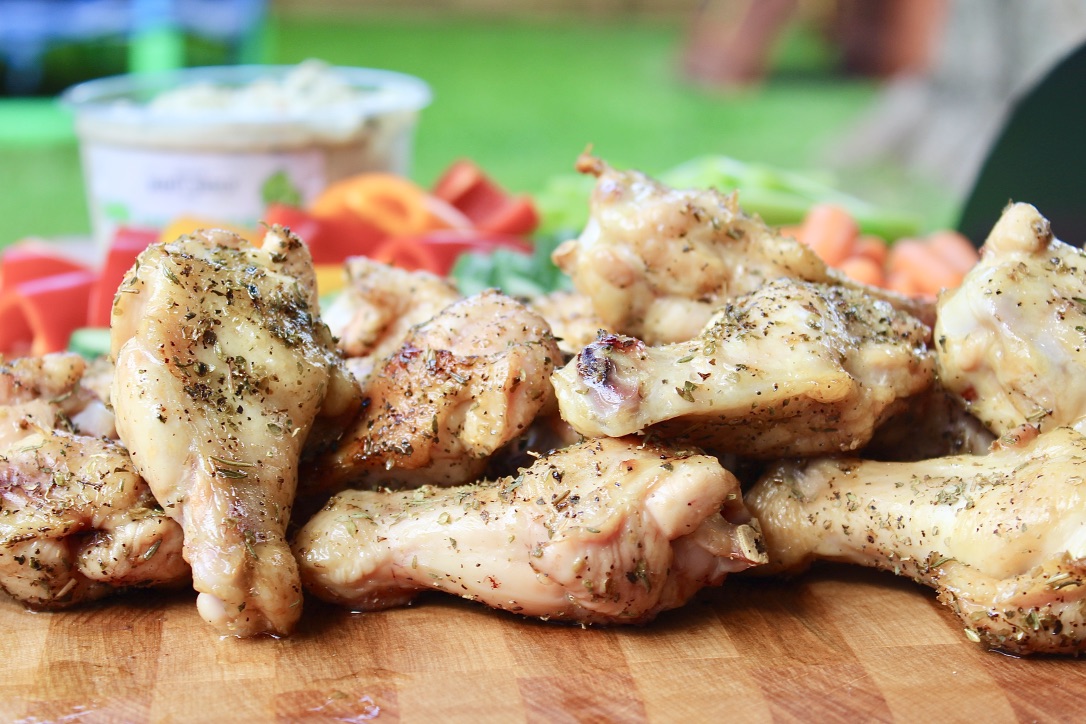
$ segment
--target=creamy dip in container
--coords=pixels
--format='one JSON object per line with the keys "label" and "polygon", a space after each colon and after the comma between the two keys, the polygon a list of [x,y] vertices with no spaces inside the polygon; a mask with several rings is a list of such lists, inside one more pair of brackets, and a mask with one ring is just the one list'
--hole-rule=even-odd
{"label": "creamy dip in container", "polygon": [[181,216],[189,215],[250,227],[257,225],[269,201],[286,200],[305,205],[332,181],[368,170],[407,174],[418,112],[431,101],[429,86],[418,78],[390,71],[330,66],[312,61],[296,66],[223,66],[104,78],[73,86],[61,98],[74,112],[94,236],[99,248],[109,246],[118,226],[159,229]]}

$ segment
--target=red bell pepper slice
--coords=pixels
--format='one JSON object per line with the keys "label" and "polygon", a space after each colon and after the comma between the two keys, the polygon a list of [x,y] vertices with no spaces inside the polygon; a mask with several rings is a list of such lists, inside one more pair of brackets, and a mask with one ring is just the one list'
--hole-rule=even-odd
{"label": "red bell pepper slice", "polygon": [[86,325],[89,296],[97,275],[84,269],[22,282],[6,290],[0,298],[0,351],[10,354],[23,354],[40,355],[64,350],[73,331]]}
{"label": "red bell pepper slice", "polygon": [[281,225],[288,228],[306,243],[315,264],[330,264],[341,263],[348,257],[369,254],[387,238],[387,234],[376,225],[361,218],[346,215],[340,216],[318,216],[300,208],[279,204],[271,204],[266,210],[264,220],[268,225]]}
{"label": "red bell pepper slice", "polygon": [[159,231],[121,226],[116,232],[97,281],[89,296],[89,309],[85,325],[93,327],[109,327],[114,299],[117,290],[123,281],[125,275],[133,266],[138,255],[150,245],[159,241]]}
{"label": "red bell pepper slice", "polygon": [[24,282],[44,277],[78,271],[87,271],[88,267],[47,248],[42,243],[24,242],[12,246],[0,253],[0,293]]}
{"label": "red bell pepper slice", "polygon": [[531,198],[524,196],[512,196],[504,190],[471,161],[464,159],[455,162],[439,177],[432,190],[433,195],[449,203],[468,217],[476,228],[508,234],[529,234],[537,228],[540,219]]}

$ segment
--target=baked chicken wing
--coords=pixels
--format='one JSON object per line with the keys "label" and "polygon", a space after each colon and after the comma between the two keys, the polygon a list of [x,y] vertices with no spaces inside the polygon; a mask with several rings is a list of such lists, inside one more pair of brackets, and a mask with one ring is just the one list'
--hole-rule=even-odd
{"label": "baked chicken wing", "polygon": [[239,636],[289,633],[301,612],[301,587],[285,533],[295,494],[299,456],[319,417],[333,430],[354,414],[359,402],[358,386],[343,368],[329,331],[318,319],[314,275],[308,251],[298,239],[280,227],[271,228],[260,249],[225,231],[209,230],[146,249],[119,290],[112,321],[112,352],[117,365],[111,394],[120,435],[165,512],[181,523],[201,615],[219,631]]}
{"label": "baked chicken wing", "polygon": [[944,292],[939,301],[935,332],[938,372],[943,385],[963,399],[971,412],[997,435],[1027,424],[1046,430],[1069,424],[1086,433],[1086,299],[1086,252],[1055,239],[1048,221],[1032,206],[1018,202],[1007,207],[983,246],[980,260],[956,290]]}
{"label": "baked chicken wing", "polygon": [[601,439],[582,443],[551,453],[517,475],[494,482],[453,488],[424,487],[414,491],[343,491],[298,532],[294,545],[307,589],[327,600],[366,610],[404,604],[424,589],[442,590],[519,614],[586,623],[645,623],[661,611],[681,606],[702,586],[719,584],[728,574],[763,562],[758,530],[741,505],[738,481],[713,458],[622,440]]}
{"label": "baked chicken wing", "polygon": [[1044,653],[1082,653],[1086,648],[1086,440],[1071,428],[1057,428],[1039,436],[1010,440],[989,455],[949,457],[910,463],[885,463],[842,458],[779,464],[748,492],[745,502],[762,525],[770,561],[767,571],[798,571],[814,560],[845,561],[892,571],[936,588],[939,598],[963,620],[967,637],[990,647],[1017,654]]}
{"label": "baked chicken wing", "polygon": [[348,366],[361,381],[387,356],[398,349],[412,326],[428,320],[461,297],[456,287],[450,280],[422,271],[408,271],[384,264],[365,257],[353,257],[346,262],[347,286],[322,315],[337,340],[337,344],[349,360]]}
{"label": "baked chicken wing", "polygon": [[553,377],[562,416],[582,435],[617,437],[642,431],[689,442],[715,450],[763,459],[859,449],[866,443],[879,423],[901,408],[904,398],[926,390],[933,382],[934,359],[926,341],[929,331],[920,321],[860,292],[841,286],[777,280],[723,308],[694,340],[653,347],[631,337],[603,334]]}
{"label": "baked chicken wing", "polygon": [[[777,234],[759,219],[743,213],[734,194],[726,197],[714,190],[676,190],[668,187],[636,171],[618,171],[588,154],[578,160],[578,170],[599,177],[590,201],[590,218],[579,238],[563,243],[553,254],[554,262],[572,278],[575,288],[592,299],[594,309],[608,330],[638,338],[651,345],[684,341],[697,335],[717,309],[729,300],[751,292],[768,282],[780,278],[859,286],[825,265],[813,250],[792,238]],[[929,322],[931,318],[930,306],[880,289],[867,291]]]}
{"label": "baked chicken wing", "polygon": [[99,397],[81,383],[87,364],[75,354],[53,354],[34,358],[21,358],[0,364],[0,587],[30,607],[48,609],[67,607],[126,587],[179,584],[187,580],[190,571],[181,557],[181,528],[165,515],[132,465],[126,450],[105,436],[114,431],[112,418]]}
{"label": "baked chicken wing", "polygon": [[490,290],[453,304],[432,319],[414,328],[396,353],[390,355],[364,385],[364,410],[334,450],[318,459],[315,471],[307,471],[302,480],[303,493],[333,492],[349,485],[366,486],[387,485],[458,484],[478,479],[492,453],[525,432],[535,417],[555,408],[550,376],[561,355],[545,321],[512,298]]}

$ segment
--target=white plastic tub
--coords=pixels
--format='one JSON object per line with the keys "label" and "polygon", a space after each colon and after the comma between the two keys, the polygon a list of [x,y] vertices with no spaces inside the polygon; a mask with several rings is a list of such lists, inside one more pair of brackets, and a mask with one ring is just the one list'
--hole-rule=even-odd
{"label": "white plastic tub", "polygon": [[297,66],[234,66],[193,68],[155,74],[118,76],[82,83],[63,93],[62,100],[74,112],[94,236],[100,247],[109,246],[118,225],[157,229],[184,215],[195,216],[251,227],[259,223],[268,199],[295,192],[300,203],[308,203],[330,182],[359,172],[378,171],[407,174],[418,113],[431,99],[428,85],[416,77],[388,71],[308,63]]}

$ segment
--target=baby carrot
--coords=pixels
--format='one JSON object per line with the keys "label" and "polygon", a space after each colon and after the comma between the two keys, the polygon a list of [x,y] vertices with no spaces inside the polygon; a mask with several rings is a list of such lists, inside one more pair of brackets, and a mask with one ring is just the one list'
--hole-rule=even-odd
{"label": "baby carrot", "polygon": [[899,272],[891,272],[887,274],[885,288],[910,296],[920,296],[922,292],[910,276]]}
{"label": "baby carrot", "polygon": [[859,229],[856,220],[842,207],[831,204],[821,204],[811,207],[802,224],[802,240],[806,243],[830,266],[836,266],[849,256],[853,245],[859,233]]}
{"label": "baby carrot", "polygon": [[872,260],[881,267],[885,266],[889,250],[888,244],[880,237],[872,235],[862,235],[855,241],[853,255],[866,257]]}
{"label": "baby carrot", "polygon": [[934,252],[924,241],[916,239],[904,239],[896,242],[891,248],[888,255],[887,266],[888,273],[906,276],[921,294],[935,295],[943,288],[954,288],[960,284],[961,275],[949,266],[945,260]]}
{"label": "baby carrot", "polygon": [[979,259],[979,254],[970,242],[962,235],[954,231],[948,230],[933,233],[928,238],[927,242],[930,248],[953,269],[963,275],[973,267]]}
{"label": "baby carrot", "polygon": [[838,265],[838,269],[853,280],[872,286],[880,287],[885,285],[885,278],[882,266],[874,260],[867,256],[855,254],[844,260]]}

